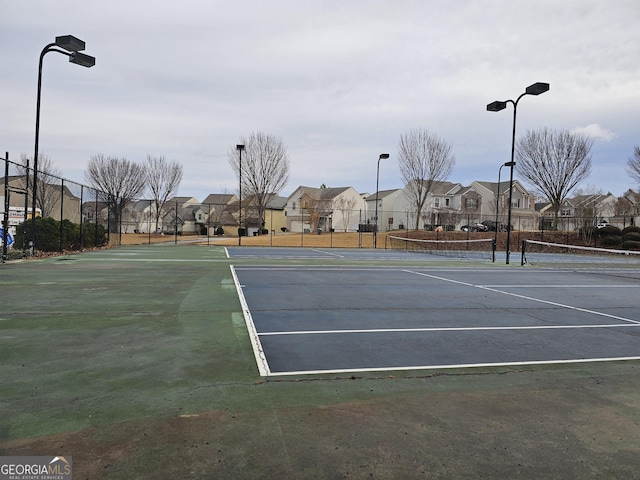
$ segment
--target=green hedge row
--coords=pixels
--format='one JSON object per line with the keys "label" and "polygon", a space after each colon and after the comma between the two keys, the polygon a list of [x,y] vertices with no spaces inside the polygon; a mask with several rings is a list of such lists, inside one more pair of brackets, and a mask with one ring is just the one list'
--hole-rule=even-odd
{"label": "green hedge row", "polygon": [[640,227],[634,226],[630,226],[623,229],[613,226],[607,226],[594,230],[594,236],[596,237],[598,245],[607,248],[619,248],[627,250],[640,250]]}
{"label": "green hedge row", "polygon": [[[66,219],[61,222],[53,219],[49,217],[45,218],[37,217],[35,222],[36,232],[36,236],[35,241],[37,250],[49,252],[56,252],[61,250],[68,251],[79,250],[82,248],[90,248],[106,246],[108,238],[106,230],[102,225],[97,225],[93,223],[84,223],[82,226],[82,243],[80,236],[80,225],[73,223]],[[30,218],[28,221],[16,227],[15,243],[14,248],[20,248],[23,244],[23,232],[26,233],[26,244],[28,245],[32,238],[32,222]]]}

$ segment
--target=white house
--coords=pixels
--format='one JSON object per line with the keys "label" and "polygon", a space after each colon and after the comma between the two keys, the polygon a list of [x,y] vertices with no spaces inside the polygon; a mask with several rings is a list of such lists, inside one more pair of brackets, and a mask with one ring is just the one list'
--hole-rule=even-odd
{"label": "white house", "polygon": [[287,198],[285,210],[287,229],[294,232],[304,231],[308,232],[320,230],[325,231],[332,229],[337,232],[344,231],[357,231],[359,224],[363,223],[366,218],[366,204],[364,199],[353,187],[319,188],[300,186]]}

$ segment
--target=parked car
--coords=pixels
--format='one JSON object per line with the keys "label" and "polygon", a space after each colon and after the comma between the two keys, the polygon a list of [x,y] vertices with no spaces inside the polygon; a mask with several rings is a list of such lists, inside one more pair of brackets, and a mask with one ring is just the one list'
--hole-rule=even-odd
{"label": "parked car", "polygon": [[461,228],[462,231],[483,232],[485,232],[489,230],[487,226],[482,223],[474,223],[476,224],[468,225],[463,225]]}
{"label": "parked car", "polygon": [[599,228],[604,228],[608,226],[609,226],[608,222],[607,222],[603,220],[596,225],[596,228],[601,229]]}
{"label": "parked car", "polygon": [[487,228],[483,231],[496,231],[496,226],[498,231],[505,231],[505,227],[502,223],[498,223],[496,224],[496,222],[492,220],[486,220],[481,223]]}

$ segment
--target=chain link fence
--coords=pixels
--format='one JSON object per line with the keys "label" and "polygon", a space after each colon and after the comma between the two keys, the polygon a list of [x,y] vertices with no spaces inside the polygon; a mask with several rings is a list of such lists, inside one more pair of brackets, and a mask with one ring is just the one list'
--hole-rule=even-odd
{"label": "chain link fence", "polygon": [[105,217],[112,217],[109,211],[103,212],[105,194],[90,187],[38,170],[37,184],[34,184],[33,168],[29,165],[11,161],[7,152],[3,160],[4,173],[0,192],[2,208],[2,259],[37,255],[41,252],[60,252],[105,246],[109,240],[108,230],[105,226]]}
{"label": "chain link fence", "polygon": [[[314,237],[322,236],[322,245],[333,246],[333,234],[358,233],[358,247],[370,247],[376,244],[376,235],[389,232],[409,236],[411,231],[422,234],[433,232],[432,238],[468,237],[481,233],[494,236],[498,245],[507,229],[507,211],[502,207],[499,212],[456,211],[444,208],[426,208],[419,218],[409,210],[380,210],[376,213],[362,209],[351,209],[338,205],[287,202],[282,196],[261,213],[247,201],[240,206],[234,194],[213,194],[204,203],[189,197],[177,197],[163,204],[144,198],[129,199],[117,198],[82,184],[40,171],[34,188],[32,166],[11,161],[7,152],[3,159],[4,177],[0,190],[2,221],[2,259],[38,255],[42,252],[62,252],[122,244],[124,235],[128,243],[149,244],[159,241],[181,241],[193,239],[209,243],[212,239],[229,237],[252,236],[270,235],[270,245],[310,245]],[[511,232],[530,232],[543,241],[555,237],[590,244],[595,243],[594,228],[602,220],[596,215],[588,214],[578,217],[542,215],[532,210],[524,211],[514,208],[511,219]],[[635,224],[635,216],[624,214],[609,218],[609,224],[621,228]],[[303,238],[290,240],[292,233]]]}

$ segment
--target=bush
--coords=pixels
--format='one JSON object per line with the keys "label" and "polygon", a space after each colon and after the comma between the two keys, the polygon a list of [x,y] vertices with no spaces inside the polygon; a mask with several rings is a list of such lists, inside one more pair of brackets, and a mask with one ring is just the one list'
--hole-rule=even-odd
{"label": "bush", "polygon": [[216,228],[214,232],[214,235],[224,235],[224,231],[222,227],[220,226]]}
{"label": "bush", "polygon": [[[62,232],[62,250],[79,250],[81,246],[90,248],[93,247],[106,245],[107,241],[106,231],[102,225],[97,225],[97,245],[96,242],[96,225],[92,223],[84,223],[82,227],[82,243],[80,236],[80,226],[66,219],[61,222],[49,217],[45,218],[37,217],[35,225],[36,227],[36,237],[35,241],[37,250],[48,252],[55,252],[60,251],[61,245],[61,239],[60,235]],[[31,220],[16,227],[16,245],[23,245],[23,231],[26,235],[27,245],[31,240]]]}
{"label": "bush", "polygon": [[622,235],[622,232],[620,228],[613,226],[610,225],[602,228],[596,228],[594,232],[594,234],[598,237],[618,236]]}
{"label": "bush", "polygon": [[627,250],[631,250],[640,251],[640,241],[629,241],[625,240],[622,244],[622,249]]}
{"label": "bush", "polygon": [[623,233],[623,241],[625,242],[629,241],[640,242],[640,232],[634,232],[624,233],[624,230]]}
{"label": "bush", "polygon": [[622,234],[626,236],[626,235],[631,234],[640,234],[640,227],[636,226],[628,226],[622,230]]}
{"label": "bush", "polygon": [[107,233],[105,228],[101,225],[97,225],[94,223],[83,223],[82,228],[82,244],[84,248],[90,248],[99,247],[103,246],[107,244]]}
{"label": "bush", "polygon": [[620,235],[612,235],[610,236],[606,236],[601,238],[599,242],[600,246],[607,248],[617,247],[621,245],[622,241],[622,236]]}

